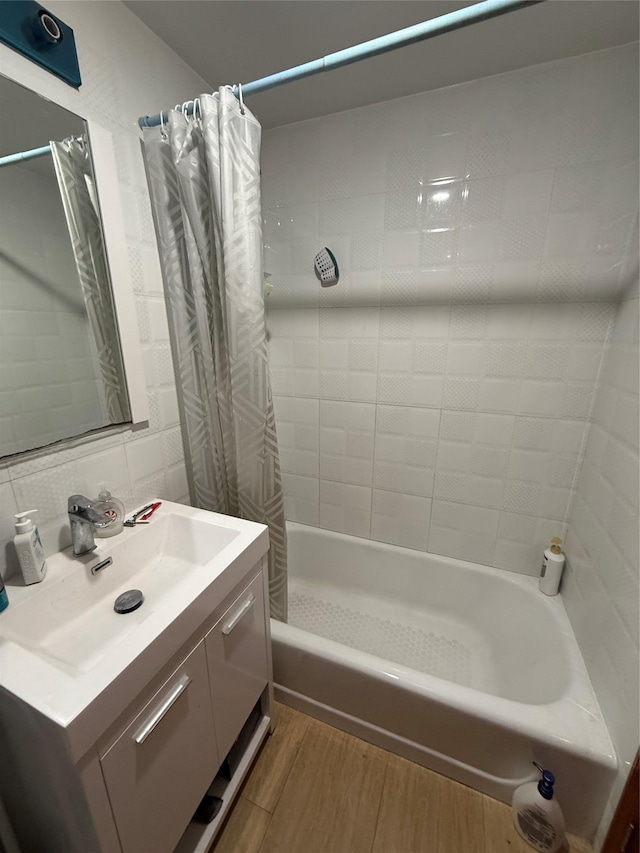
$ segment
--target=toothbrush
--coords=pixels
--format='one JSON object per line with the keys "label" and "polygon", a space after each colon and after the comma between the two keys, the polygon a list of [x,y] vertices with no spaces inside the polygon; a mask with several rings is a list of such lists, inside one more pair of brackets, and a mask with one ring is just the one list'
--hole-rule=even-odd
{"label": "toothbrush", "polygon": [[141,517],[141,521],[147,521],[155,512],[161,505],[161,501],[157,501],[152,504],[148,507],[146,512]]}
{"label": "toothbrush", "polygon": [[132,527],[140,523],[149,523],[138,520],[154,506],[153,502],[152,504],[147,505],[141,509],[136,512],[131,518],[124,522],[124,526]]}

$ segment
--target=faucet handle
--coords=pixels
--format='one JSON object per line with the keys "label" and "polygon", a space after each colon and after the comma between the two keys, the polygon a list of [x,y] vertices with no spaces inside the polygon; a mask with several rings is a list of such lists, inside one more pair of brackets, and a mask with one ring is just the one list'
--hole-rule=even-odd
{"label": "faucet handle", "polygon": [[82,513],[91,508],[91,501],[83,495],[76,494],[68,497],[68,512],[73,513]]}
{"label": "faucet handle", "polygon": [[112,523],[112,519],[108,516],[93,509],[92,501],[82,495],[77,494],[68,497],[68,514],[78,516],[91,523],[94,527],[101,528],[107,527]]}

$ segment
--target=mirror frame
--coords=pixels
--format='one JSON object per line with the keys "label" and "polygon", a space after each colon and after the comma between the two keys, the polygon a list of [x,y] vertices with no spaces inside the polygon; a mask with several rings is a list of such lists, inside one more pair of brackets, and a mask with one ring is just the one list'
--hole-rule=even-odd
{"label": "mirror frame", "polygon": [[[49,92],[45,95],[3,68],[3,76],[39,96],[72,113],[85,122],[89,140],[100,211],[107,263],[112,291],[116,322],[119,335],[131,420],[124,424],[138,425],[149,421],[149,410],[147,392],[137,320],[137,315],[128,255],[128,241],[124,225],[124,210],[117,177],[116,157],[111,132],[96,122],[77,113],[64,98],[60,100]],[[38,452],[51,447],[54,451],[63,442],[86,438],[85,434],[79,436],[72,436],[41,447]],[[107,424],[91,434],[98,436],[101,431],[112,429],[119,425]],[[11,459],[16,454],[9,454],[3,461]]]}

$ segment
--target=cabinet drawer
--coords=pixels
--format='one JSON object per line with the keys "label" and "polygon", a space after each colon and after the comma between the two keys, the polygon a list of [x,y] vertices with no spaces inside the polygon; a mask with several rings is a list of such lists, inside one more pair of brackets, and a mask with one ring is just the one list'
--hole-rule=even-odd
{"label": "cabinet drawer", "polygon": [[132,721],[101,760],[102,770],[124,853],[168,853],[173,850],[209,785],[219,765],[216,747],[204,643],[201,642]]}
{"label": "cabinet drawer", "polygon": [[268,682],[268,673],[263,575],[259,574],[236,599],[207,635],[205,639],[211,686],[211,692],[219,757],[223,760],[236,739],[244,723]]}

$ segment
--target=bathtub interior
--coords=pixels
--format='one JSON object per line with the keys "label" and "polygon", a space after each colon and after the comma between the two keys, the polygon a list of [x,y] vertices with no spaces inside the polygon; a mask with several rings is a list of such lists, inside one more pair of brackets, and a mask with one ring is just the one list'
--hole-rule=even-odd
{"label": "bathtub interior", "polygon": [[558,635],[567,631],[557,606],[541,601],[533,580],[471,564],[291,523],[288,527],[289,557],[289,625],[384,659],[397,666],[410,668],[499,697],[529,704],[547,704],[562,697],[570,676],[570,666],[563,643],[558,643]]}

